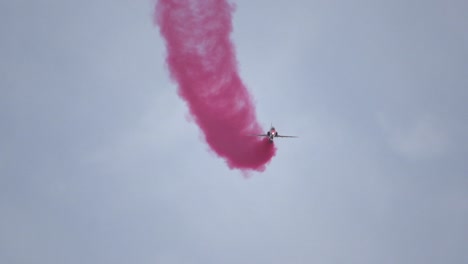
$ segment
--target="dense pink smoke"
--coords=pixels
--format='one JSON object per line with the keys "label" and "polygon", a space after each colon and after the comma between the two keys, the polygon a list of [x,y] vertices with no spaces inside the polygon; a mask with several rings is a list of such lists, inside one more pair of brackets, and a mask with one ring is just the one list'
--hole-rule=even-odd
{"label": "dense pink smoke", "polygon": [[230,39],[232,29],[231,14],[234,8],[225,0],[159,0],[156,6],[155,21],[160,28],[161,35],[165,38],[167,49],[167,62],[171,76],[178,84],[178,93],[186,101],[192,116],[202,131],[209,146],[215,153],[225,159],[229,167],[245,171],[250,170],[264,171],[266,165],[275,154],[276,148],[267,139],[250,136],[252,134],[264,133],[256,118],[255,108],[251,96],[240,78],[238,73],[234,47]]}

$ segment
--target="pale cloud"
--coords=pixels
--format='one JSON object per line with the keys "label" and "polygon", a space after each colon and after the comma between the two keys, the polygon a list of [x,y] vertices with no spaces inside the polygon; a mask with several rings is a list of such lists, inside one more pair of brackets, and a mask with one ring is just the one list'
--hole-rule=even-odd
{"label": "pale cloud", "polygon": [[395,120],[385,115],[380,115],[378,119],[389,146],[393,151],[406,158],[412,160],[417,160],[434,158],[442,156],[448,152],[450,141],[449,134],[444,125],[441,119],[431,115],[421,116],[411,119],[408,123],[401,120]]}

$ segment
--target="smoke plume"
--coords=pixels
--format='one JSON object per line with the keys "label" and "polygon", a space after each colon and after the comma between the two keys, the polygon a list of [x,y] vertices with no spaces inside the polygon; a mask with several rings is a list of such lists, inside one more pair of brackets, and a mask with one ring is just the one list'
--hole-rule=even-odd
{"label": "smoke plume", "polygon": [[249,135],[263,133],[256,117],[255,107],[249,92],[239,77],[234,47],[230,38],[232,27],[231,16],[234,8],[225,0],[159,0],[156,6],[154,18],[166,43],[167,53],[167,63],[171,77],[178,85],[178,94],[187,104],[191,115],[201,130],[207,143],[216,154],[226,160],[228,166],[232,169],[264,171],[266,165],[275,154],[276,148],[264,138],[255,137]]}

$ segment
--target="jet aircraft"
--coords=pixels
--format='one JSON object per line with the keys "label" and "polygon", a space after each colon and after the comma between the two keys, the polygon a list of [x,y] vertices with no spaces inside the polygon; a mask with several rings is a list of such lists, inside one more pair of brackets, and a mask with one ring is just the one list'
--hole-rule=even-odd
{"label": "jet aircraft", "polygon": [[297,136],[293,136],[279,135],[275,128],[272,124],[270,130],[265,133],[267,134],[263,134],[255,135],[253,136],[264,137],[268,137],[271,143],[272,143],[275,137],[290,138],[297,138]]}

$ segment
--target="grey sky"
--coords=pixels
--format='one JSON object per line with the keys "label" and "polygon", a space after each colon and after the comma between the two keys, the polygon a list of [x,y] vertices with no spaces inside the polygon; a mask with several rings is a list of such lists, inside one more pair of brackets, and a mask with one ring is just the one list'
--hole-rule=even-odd
{"label": "grey sky", "polygon": [[272,121],[280,132],[300,135],[296,140],[277,140],[278,152],[265,172],[245,180],[238,171],[232,171],[208,149],[194,123],[187,122],[187,107],[177,96],[164,64],[165,48],[157,28],[152,25],[153,1],[53,1],[5,1],[0,5],[0,263],[409,263],[468,263],[468,170],[467,166],[468,134],[468,3],[460,1],[237,1],[233,35],[241,76],[255,98],[258,116],[266,129]]}

